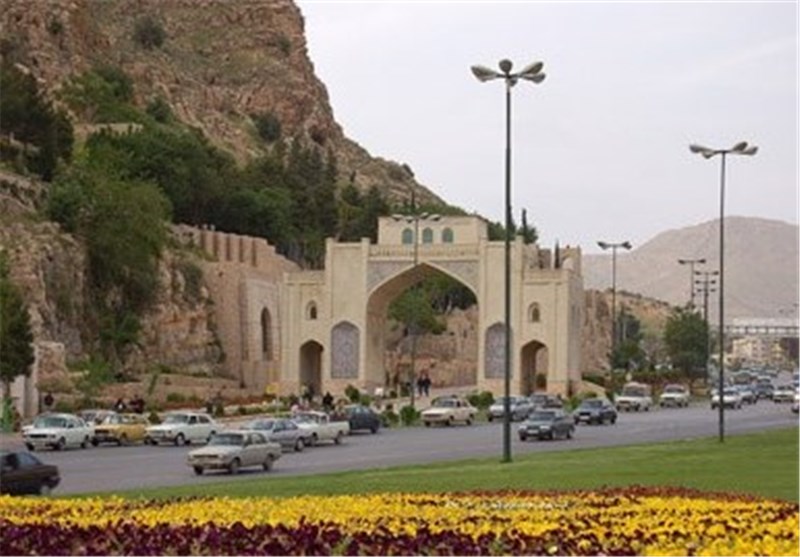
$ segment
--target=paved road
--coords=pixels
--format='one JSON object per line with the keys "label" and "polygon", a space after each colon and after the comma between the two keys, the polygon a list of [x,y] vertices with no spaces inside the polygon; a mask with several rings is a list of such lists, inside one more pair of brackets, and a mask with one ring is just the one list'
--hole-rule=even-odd
{"label": "paved road", "polygon": [[[350,435],[341,446],[327,445],[310,448],[301,453],[286,453],[268,475],[258,469],[243,471],[235,477],[224,474],[209,474],[198,478],[184,462],[189,448],[166,446],[100,447],[59,452],[43,451],[39,453],[44,461],[58,465],[62,474],[62,483],[56,493],[68,494],[209,482],[258,477],[280,477],[474,458],[502,456],[502,425],[498,423],[468,426],[386,429],[375,435],[367,433]],[[516,423],[513,427],[512,454],[594,447],[616,446],[649,442],[714,436],[718,434],[718,412],[709,410],[708,404],[698,404],[686,409],[656,409],[647,413],[622,413],[616,425],[594,426],[579,425],[574,440],[554,442],[520,442],[516,436]],[[790,411],[790,404],[761,403],[735,411],[726,411],[726,434],[731,435],[798,425],[798,417]],[[4,438],[4,448],[21,444],[19,438]]]}

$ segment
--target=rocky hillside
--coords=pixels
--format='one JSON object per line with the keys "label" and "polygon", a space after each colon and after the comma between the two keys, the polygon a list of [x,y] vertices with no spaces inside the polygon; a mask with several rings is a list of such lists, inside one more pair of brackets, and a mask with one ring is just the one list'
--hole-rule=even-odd
{"label": "rocky hillside", "polygon": [[[300,138],[336,152],[342,177],[365,189],[374,185],[393,196],[404,197],[415,187],[424,199],[440,201],[433,193],[416,183],[408,166],[376,158],[345,136],[334,118],[325,86],[317,78],[308,55],[302,14],[291,0],[62,0],[0,0],[0,24],[2,28],[2,53],[29,70],[53,97],[69,77],[78,75],[98,65],[117,66],[133,79],[137,105],[143,106],[157,98],[165,100],[180,120],[202,131],[214,144],[233,153],[240,162],[254,156],[267,147],[256,133],[252,115],[269,113],[277,117],[284,138]],[[163,31],[163,44],[146,49],[135,37],[136,30],[147,18]],[[74,114],[77,125],[86,116]]]}
{"label": "rocky hillside", "polygon": [[[777,317],[797,304],[799,291],[798,264],[798,226],[780,221],[748,217],[728,217],[725,222],[725,318],[748,317]],[[617,251],[617,289],[640,294],[676,305],[685,305],[689,300],[689,266],[678,264],[678,259],[706,259],[708,263],[695,269],[718,270],[719,240],[719,219],[693,226],[661,233],[646,243],[628,252]],[[584,284],[587,289],[608,289],[611,284],[611,255],[583,255]],[[717,299],[714,294],[709,309],[710,318],[715,320]],[[700,298],[696,298],[695,304],[702,304]]]}

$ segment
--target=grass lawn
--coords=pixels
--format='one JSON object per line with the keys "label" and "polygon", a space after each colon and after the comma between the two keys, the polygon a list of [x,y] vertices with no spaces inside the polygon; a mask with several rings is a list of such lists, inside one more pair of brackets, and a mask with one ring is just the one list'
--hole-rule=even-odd
{"label": "grass lawn", "polygon": [[[714,438],[601,449],[585,449],[516,456],[512,463],[500,463],[497,458],[386,468],[311,476],[279,477],[271,473],[259,474],[251,481],[225,481],[223,475],[220,482],[120,492],[125,497],[224,496],[232,497],[355,494],[370,492],[442,492],[478,490],[520,489],[549,490],[592,489],[602,487],[638,485],[682,486],[701,490],[746,493],[769,498],[798,501],[798,428],[791,428],[754,434],[727,437],[723,444]],[[276,471],[282,463],[278,461]]]}

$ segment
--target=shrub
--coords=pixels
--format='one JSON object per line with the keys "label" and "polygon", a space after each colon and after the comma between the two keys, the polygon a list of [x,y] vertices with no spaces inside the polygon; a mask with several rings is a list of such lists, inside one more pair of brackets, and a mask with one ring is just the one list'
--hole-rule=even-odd
{"label": "shrub", "polygon": [[160,95],[149,102],[146,108],[146,113],[159,123],[168,123],[172,118],[172,111],[168,103]]}
{"label": "shrub", "polygon": [[166,395],[166,401],[172,403],[182,403],[186,402],[186,397],[182,393],[176,392],[171,392]]}
{"label": "shrub", "polygon": [[419,411],[415,408],[409,405],[401,407],[399,416],[401,424],[408,426],[417,423],[421,415]]}
{"label": "shrub", "polygon": [[359,403],[361,399],[361,393],[359,389],[351,384],[348,384],[345,389],[344,393],[351,403]]}
{"label": "shrub", "polygon": [[148,420],[151,424],[156,425],[157,425],[161,423],[161,419],[159,415],[155,410],[151,410],[150,414],[148,416]]}
{"label": "shrub", "polygon": [[281,138],[281,124],[279,119],[272,111],[267,112],[252,114],[251,117],[254,122],[259,135],[262,139],[268,143],[271,143]]}
{"label": "shrub", "polygon": [[53,408],[54,412],[69,413],[73,413],[76,408],[73,402],[61,399],[56,401]]}
{"label": "shrub", "polygon": [[150,16],[145,16],[136,21],[134,32],[134,40],[142,47],[147,50],[155,48],[160,48],[163,44],[166,37],[166,34],[161,23]]}
{"label": "shrub", "polygon": [[494,400],[494,396],[492,392],[488,391],[481,391],[483,392],[470,394],[467,398],[468,402],[473,406],[480,410],[486,410],[493,404]]}
{"label": "shrub", "polygon": [[388,408],[381,413],[381,419],[383,427],[392,427],[397,426],[400,420],[399,415],[392,409]]}

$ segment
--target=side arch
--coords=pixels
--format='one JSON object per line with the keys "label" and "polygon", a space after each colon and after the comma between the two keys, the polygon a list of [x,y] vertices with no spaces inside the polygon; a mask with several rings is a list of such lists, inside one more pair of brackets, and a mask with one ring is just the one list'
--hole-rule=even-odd
{"label": "side arch", "polygon": [[318,342],[310,339],[301,345],[299,354],[300,370],[299,378],[300,382],[300,393],[304,392],[304,387],[310,389],[311,394],[316,396],[320,393],[322,386],[322,360],[324,349],[322,345]]}
{"label": "side arch", "polygon": [[546,392],[548,387],[549,357],[549,352],[546,345],[536,340],[532,340],[524,345],[521,349],[520,359],[521,373],[521,381],[522,393],[527,395],[536,391],[541,392]]}

